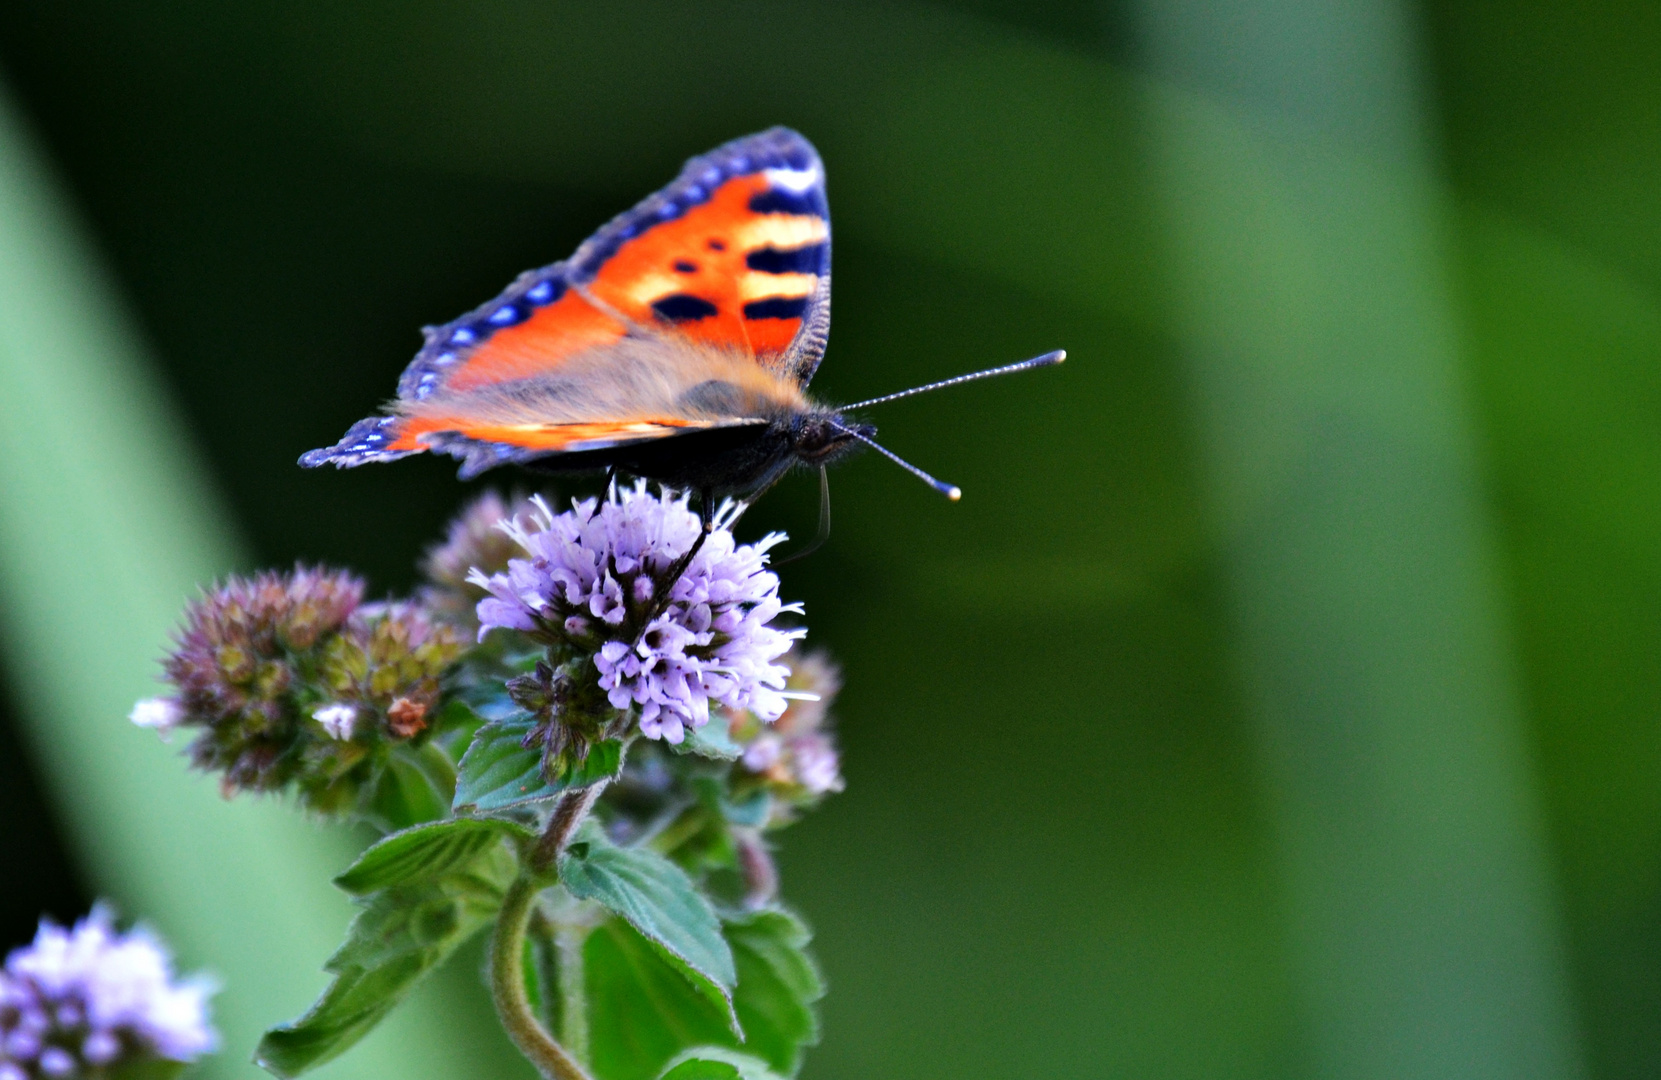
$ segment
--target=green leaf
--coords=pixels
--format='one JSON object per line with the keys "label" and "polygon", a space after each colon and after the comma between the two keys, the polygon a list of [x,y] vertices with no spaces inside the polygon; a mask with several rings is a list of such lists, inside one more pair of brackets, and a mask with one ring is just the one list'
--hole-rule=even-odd
{"label": "green leaf", "polygon": [[622,765],[622,744],[616,740],[603,740],[592,745],[583,764],[565,763],[565,771],[550,782],[542,775],[540,748],[527,749],[520,744],[533,728],[534,720],[522,713],[516,719],[492,721],[479,729],[461,760],[453,808],[459,813],[490,813],[553,798],[566,791],[583,788],[617,775]]}
{"label": "green leaf", "polygon": [[727,777],[702,776],[693,780],[693,787],[701,803],[734,824],[758,828],[767,822],[772,807],[772,797],[765,788],[757,787],[734,799],[731,794]]}
{"label": "green leaf", "polygon": [[793,913],[774,908],[727,922],[725,934],[733,952],[739,980],[734,1005],[746,1037],[746,1050],[766,1060],[774,1069],[791,1076],[800,1068],[803,1050],[819,1041],[818,1021],[813,1005],[824,996],[825,988],[819,971],[807,949],[812,933]]}
{"label": "green leaf", "polygon": [[590,1025],[590,1066],[598,1080],[655,1080],[670,1060],[687,1048],[703,1045],[737,1046],[726,1010],[698,993],[665,954],[620,918],[607,919],[590,936],[583,952],[589,1016],[597,1021]]}
{"label": "green leaf", "polygon": [[372,824],[388,832],[425,822],[436,821],[448,817],[450,800],[440,789],[432,776],[416,761],[395,750],[387,759],[384,767],[377,777],[367,810],[367,816]]}
{"label": "green leaf", "polygon": [[486,722],[507,720],[524,713],[504,690],[501,681],[490,684],[468,687],[461,692],[457,700],[465,704],[475,716]]}
{"label": "green leaf", "polygon": [[294,1077],[337,1056],[373,1028],[423,977],[496,916],[505,889],[517,871],[517,859],[501,840],[522,831],[507,823],[466,820],[419,826],[386,838],[366,852],[341,878],[342,887],[359,895],[363,907],[349,929],[346,940],[324,965],[336,978],[303,1018],[267,1031],[255,1055],[261,1065],[280,1077]]}
{"label": "green leaf", "polygon": [[731,739],[727,719],[718,712],[712,712],[708,723],[701,727],[690,729],[682,743],[672,748],[675,752],[696,754],[711,759],[731,762],[743,755],[743,748]]}
{"label": "green leaf", "polygon": [[344,872],[333,880],[344,891],[359,896],[398,886],[433,881],[474,862],[489,847],[507,837],[531,838],[534,834],[521,826],[495,819],[453,819],[418,826],[387,836],[369,848]]}
{"label": "green leaf", "polygon": [[[623,921],[611,918],[593,933],[584,952],[590,1015],[608,1020],[592,1027],[590,1058],[598,1080],[657,1080],[668,1062],[694,1047],[741,1047],[719,1009],[692,989],[663,955]],[[726,928],[739,978],[733,1001],[749,1040],[741,1046],[782,1076],[792,1076],[800,1066],[803,1048],[817,1041],[818,1029],[812,1006],[823,994],[822,981],[805,949],[809,933],[798,919],[784,911],[768,911],[733,920]]]}
{"label": "green leaf", "polygon": [[736,1015],[731,1012],[731,993],[738,980],[733,959],[715,912],[684,871],[664,857],[647,849],[614,847],[597,828],[585,828],[560,857],[558,867],[561,884],[576,898],[594,901],[622,918],[658,947],[686,974],[698,991],[728,1012],[734,1031],[738,1031]]}
{"label": "green leaf", "polygon": [[334,1058],[369,1032],[434,964],[425,953],[413,953],[371,970],[354,967],[340,974],[304,1017],[293,1023],[271,1029],[263,1036],[254,1056],[258,1064],[279,1077],[295,1077]]}
{"label": "green leaf", "polygon": [[679,1055],[671,1062],[662,1075],[661,1080],[781,1080],[765,1063],[751,1056],[719,1047],[708,1046],[695,1048]]}

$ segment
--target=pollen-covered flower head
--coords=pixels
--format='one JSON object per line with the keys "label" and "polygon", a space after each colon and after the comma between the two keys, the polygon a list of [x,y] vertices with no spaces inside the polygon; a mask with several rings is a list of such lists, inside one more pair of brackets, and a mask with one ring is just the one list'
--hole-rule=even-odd
{"label": "pollen-covered flower head", "polygon": [[232,577],[188,606],[175,651],[163,663],[176,695],[139,703],[132,715],[134,722],[164,731],[179,727],[196,733],[188,752],[199,768],[222,772],[226,791],[296,789],[311,807],[325,811],[342,809],[374,769],[377,752],[388,744],[416,736],[428,727],[439,697],[439,677],[464,649],[458,630],[411,604],[362,605],[363,582],[345,572],[299,567],[290,573],[263,572],[250,578]]}
{"label": "pollen-covered flower head", "polygon": [[209,1021],[207,1001],[213,989],[202,979],[174,981],[167,952],[158,940],[141,928],[123,934],[115,929],[110,911],[100,906],[69,930],[43,920],[33,944],[11,952],[0,975],[0,1079],[102,1076],[128,1063],[160,1059],[186,1063],[216,1049],[218,1038]]}
{"label": "pollen-covered flower head", "polygon": [[790,697],[788,708],[769,725],[763,725],[755,715],[742,712],[729,714],[730,735],[744,749],[738,766],[790,801],[798,803],[814,802],[825,794],[843,790],[839,754],[828,723],[830,706],[842,686],[839,667],[824,653],[812,652],[793,658],[786,692]]}
{"label": "pollen-covered flower head", "polygon": [[678,578],[669,578],[699,538],[703,526],[682,497],[652,494],[643,483],[613,491],[607,501],[588,499],[557,515],[539,498],[532,513],[503,522],[502,529],[524,552],[498,573],[476,572],[471,579],[491,594],[477,605],[481,637],[495,627],[515,630],[592,657],[600,685],[614,709],[638,709],[639,730],[648,737],[681,743],[687,730],[707,723],[710,703],[749,711],[771,722],[787,708],[782,694],[789,669],[775,662],[806,630],[776,628],[771,623],[782,613],[802,610],[778,600],[778,577],[766,568],[767,551],[784,537],[775,533],[754,544],[738,544],[729,529],[734,511],[724,507],[707,538]]}

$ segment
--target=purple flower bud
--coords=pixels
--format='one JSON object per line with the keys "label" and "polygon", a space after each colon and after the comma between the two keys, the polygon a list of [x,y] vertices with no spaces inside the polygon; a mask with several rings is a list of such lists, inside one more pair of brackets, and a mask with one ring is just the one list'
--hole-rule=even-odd
{"label": "purple flower bud", "polygon": [[39,1034],[21,1029],[17,1029],[8,1034],[5,1040],[4,1049],[6,1056],[20,1060],[28,1060],[33,1058],[40,1052],[42,1045]]}
{"label": "purple flower bud", "polygon": [[91,1032],[83,1042],[81,1049],[81,1057],[90,1064],[97,1066],[107,1065],[120,1055],[122,1048],[119,1037],[111,1030],[99,1029]]}
{"label": "purple flower bud", "polygon": [[38,1060],[38,1067],[44,1076],[56,1078],[68,1077],[77,1070],[76,1059],[66,1050],[57,1046],[48,1046],[41,1051]]}

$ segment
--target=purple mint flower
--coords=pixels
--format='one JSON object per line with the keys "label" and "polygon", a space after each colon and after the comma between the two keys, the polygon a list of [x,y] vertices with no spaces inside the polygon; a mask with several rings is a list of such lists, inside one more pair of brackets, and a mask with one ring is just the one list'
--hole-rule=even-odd
{"label": "purple mint flower", "polygon": [[[505,520],[500,527],[526,553],[495,574],[475,571],[470,580],[491,594],[477,605],[481,637],[495,627],[527,632],[552,643],[563,643],[592,656],[601,686],[615,709],[638,709],[639,730],[648,737],[676,743],[708,721],[710,703],[747,711],[766,722],[785,712],[788,668],[775,662],[806,630],[772,627],[774,618],[802,608],[778,600],[778,576],[765,568],[768,550],[785,538],[775,532],[755,544],[738,544],[729,529],[736,512],[730,503],[717,514],[715,528],[678,580],[665,579],[698,538],[702,525],[683,497],[653,495],[642,482],[629,489],[614,489],[608,501],[584,500],[557,516],[538,498],[530,515]],[[666,595],[662,610],[643,623]]]}
{"label": "purple mint flower", "polygon": [[141,928],[122,934],[115,929],[110,911],[100,905],[68,931],[44,919],[33,943],[9,954],[0,978],[0,1080],[31,1076],[68,1077],[116,1066],[128,1060],[161,1058],[181,1062],[191,1061],[217,1048],[218,1036],[209,1023],[207,1001],[213,989],[202,979],[174,982],[168,955],[159,941]]}
{"label": "purple mint flower", "polygon": [[789,699],[788,708],[765,728],[754,717],[742,714],[729,715],[729,731],[744,748],[739,765],[781,792],[811,800],[843,789],[839,753],[829,730],[828,711],[841,687],[841,674],[836,664],[823,654],[811,652],[795,659],[784,694]]}

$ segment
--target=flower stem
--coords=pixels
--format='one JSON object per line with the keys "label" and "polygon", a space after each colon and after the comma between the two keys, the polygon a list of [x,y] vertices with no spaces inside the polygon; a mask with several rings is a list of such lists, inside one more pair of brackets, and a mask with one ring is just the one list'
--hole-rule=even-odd
{"label": "flower stem", "polygon": [[[561,796],[546,828],[527,860],[527,865],[505,894],[492,938],[490,960],[490,978],[493,1000],[500,1020],[514,1044],[547,1080],[593,1080],[580,1061],[545,1029],[532,1011],[525,988],[524,959],[526,931],[536,897],[546,883],[546,875],[606,784],[601,783]],[[586,1042],[586,1009],[584,1004],[580,1029],[574,1028],[569,1018],[561,1025],[568,1035],[580,1032],[579,1045]],[[572,990],[561,977],[562,1015],[570,1016]],[[574,993],[581,998],[580,983]],[[565,967],[562,948],[561,971]]]}
{"label": "flower stem", "polygon": [[542,873],[550,869],[609,781],[601,781],[580,790],[566,793],[559,799],[547,826],[532,852],[529,861],[529,867],[533,872]]}
{"label": "flower stem", "polygon": [[512,1041],[547,1080],[593,1080],[580,1062],[544,1029],[533,1014],[526,992],[523,959],[527,921],[540,888],[539,881],[523,873],[509,888],[505,896],[492,939],[490,961],[490,976],[492,995],[499,1018]]}

